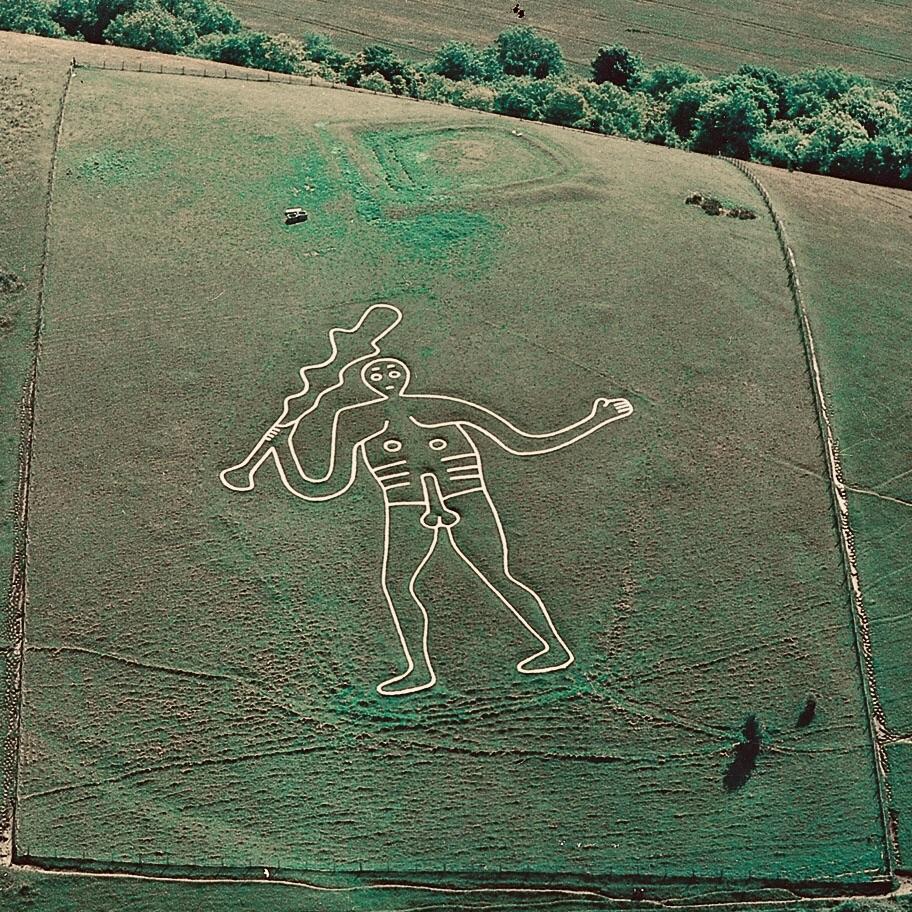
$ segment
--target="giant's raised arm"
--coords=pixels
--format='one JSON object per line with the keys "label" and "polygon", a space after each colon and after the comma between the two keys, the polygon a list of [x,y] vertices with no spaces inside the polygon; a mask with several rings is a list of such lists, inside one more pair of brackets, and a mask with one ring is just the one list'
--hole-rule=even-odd
{"label": "giant's raised arm", "polygon": [[459,424],[483,433],[508,452],[521,456],[537,455],[556,451],[572,444],[601,428],[631,414],[634,409],[628,399],[599,397],[595,400],[588,415],[574,423],[550,432],[534,433],[522,430],[507,419],[485,407],[456,397],[427,395],[407,395],[408,400],[414,400],[422,424],[430,427]]}

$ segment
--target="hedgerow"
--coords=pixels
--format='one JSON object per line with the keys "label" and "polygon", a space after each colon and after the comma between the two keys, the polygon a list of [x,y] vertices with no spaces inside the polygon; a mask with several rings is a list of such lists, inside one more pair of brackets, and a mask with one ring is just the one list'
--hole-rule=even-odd
{"label": "hedgerow", "polygon": [[677,63],[648,68],[639,55],[620,45],[600,48],[591,65],[591,80],[569,74],[559,44],[522,25],[504,31],[485,49],[452,40],[438,49],[429,63],[420,65],[404,60],[382,45],[372,45],[353,55],[338,50],[326,36],[311,34],[299,37],[247,31],[219,0],[11,0],[0,7],[0,28],[53,36],[68,35],[86,40],[170,53],[184,53],[214,61],[290,73],[318,74],[330,80],[392,94],[404,95],[713,154],[722,154],[781,167],[912,189],[912,76],[885,87],[837,67],[819,67],[790,76],[767,67],[744,65],[735,73],[709,78]]}

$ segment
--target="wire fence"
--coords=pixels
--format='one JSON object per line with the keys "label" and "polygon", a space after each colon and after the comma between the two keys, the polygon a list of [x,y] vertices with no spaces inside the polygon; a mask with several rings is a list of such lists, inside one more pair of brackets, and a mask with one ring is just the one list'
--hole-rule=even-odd
{"label": "wire fence", "polygon": [[249,859],[209,858],[196,862],[172,858],[168,852],[153,852],[148,856],[99,858],[32,853],[26,848],[16,854],[15,864],[49,871],[108,874],[179,880],[223,880],[227,882],[261,882],[278,881],[315,884],[327,888],[376,882],[402,885],[448,885],[564,891],[590,891],[617,898],[654,898],[724,892],[746,894],[770,890],[786,890],[797,896],[821,899],[863,895],[881,896],[893,890],[893,878],[882,872],[860,871],[828,878],[797,879],[784,872],[757,873],[720,870],[710,873],[646,872],[556,871],[525,864],[503,869],[484,864],[419,869],[394,863],[360,862],[308,865],[296,860],[273,858],[251,864]]}
{"label": "wire fence", "polygon": [[833,431],[826,404],[809,316],[798,273],[796,259],[783,222],[774,205],[767,188],[752,169],[743,161],[723,156],[724,160],[742,172],[759,192],[772,218],[783,256],[792,298],[799,320],[817,414],[824,446],[837,529],[851,595],[858,661],[862,669],[863,687],[874,754],[878,792],[889,859],[902,865],[901,849],[895,815],[890,813],[892,798],[889,776],[889,759],[883,743],[882,733],[887,731],[886,717],[879,697],[868,620],[861,586],[854,533],[849,522],[848,491],[843,472],[838,442]]}

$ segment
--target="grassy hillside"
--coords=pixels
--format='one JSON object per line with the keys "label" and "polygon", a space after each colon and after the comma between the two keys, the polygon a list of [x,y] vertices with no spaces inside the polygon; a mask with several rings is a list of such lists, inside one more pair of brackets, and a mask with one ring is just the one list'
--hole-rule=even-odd
{"label": "grassy hillside", "polygon": [[912,523],[912,443],[908,431],[912,400],[912,381],[908,353],[912,347],[912,292],[908,280],[908,264],[912,258],[912,194],[881,189],[863,193],[843,182],[758,167],[795,239],[798,262],[821,352],[824,381],[833,412],[850,499],[850,515],[858,549],[862,585],[869,622],[880,699],[884,713],[906,867],[912,861],[910,768],[912,764],[912,694],[908,657],[912,631],[909,594],[912,578],[908,557]]}
{"label": "grassy hillside", "polygon": [[[747,62],[789,70],[839,63],[847,68],[876,77],[908,76],[912,62],[912,27],[903,4],[870,0],[832,2],[813,0],[796,5],[768,0],[758,2],[703,0],[633,2],[629,0],[584,0],[575,4],[559,0],[527,2],[525,22],[560,42],[570,62],[586,70],[599,45],[619,43],[635,48],[650,62],[680,62],[708,73],[732,71]],[[374,41],[418,59],[450,39],[486,44],[505,28],[517,21],[509,3],[491,4],[450,3],[439,0],[411,0],[407,2],[361,2],[337,4],[316,0],[232,0],[227,4],[249,27],[295,35],[319,31],[333,35],[339,45],[355,51]]]}
{"label": "grassy hillside", "polygon": [[[883,868],[883,845],[850,623],[803,355],[771,224],[710,217],[682,201],[694,189],[763,211],[754,188],[720,160],[399,100],[325,90],[78,70],[66,110],[55,190],[35,444],[28,639],[18,847],[32,855],[333,868],[533,870],[865,879]],[[412,365],[415,388],[471,398],[539,431],[577,419],[596,395],[627,395],[635,415],[572,449],[521,462],[483,446],[489,478],[523,576],[542,591],[579,658],[570,671],[531,680],[512,671],[527,646],[522,630],[447,552],[428,569],[438,690],[390,703],[372,689],[402,661],[377,585],[381,528],[376,492],[362,479],[343,502],[299,505],[272,479],[244,497],[218,485],[218,471],[243,456],[299,382],[297,367],[325,356],[328,329],[353,323],[376,298],[393,299],[406,314],[388,349]],[[869,433],[898,434],[895,415],[856,406],[857,390],[880,403],[837,321],[863,292],[877,309],[906,308],[899,257],[909,228],[899,213],[881,238],[897,252],[875,287],[828,279],[855,254],[859,231],[906,197],[818,178],[819,194],[775,171],[808,286],[839,427],[850,482],[880,489],[893,454],[870,447],[852,416],[864,409]],[[730,792],[723,785],[747,713],[760,716],[765,737],[754,775]],[[883,696],[901,707],[900,657],[882,635]],[[908,760],[897,743],[894,769],[901,833],[907,832]],[[885,316],[872,320],[864,355],[890,351]],[[312,211],[305,226],[283,226],[280,209],[298,202]],[[80,884],[38,883],[47,896],[78,896]],[[820,702],[811,725],[796,724],[809,693]],[[9,348],[25,372],[26,331]],[[873,229],[863,254],[875,263],[879,242]],[[903,527],[870,524],[903,540]]]}

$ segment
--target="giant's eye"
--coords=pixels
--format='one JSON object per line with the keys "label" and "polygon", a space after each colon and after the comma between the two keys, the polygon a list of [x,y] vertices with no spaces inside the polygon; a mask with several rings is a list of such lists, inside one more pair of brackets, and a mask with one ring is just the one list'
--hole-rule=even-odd
{"label": "giant's eye", "polygon": [[383,378],[382,374],[374,372],[370,376],[370,380],[373,382],[380,382]]}
{"label": "giant's eye", "polygon": [[401,372],[397,370],[390,370],[388,376],[392,379],[396,379],[401,376]]}

